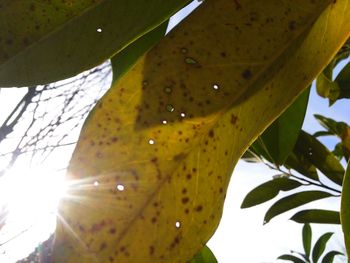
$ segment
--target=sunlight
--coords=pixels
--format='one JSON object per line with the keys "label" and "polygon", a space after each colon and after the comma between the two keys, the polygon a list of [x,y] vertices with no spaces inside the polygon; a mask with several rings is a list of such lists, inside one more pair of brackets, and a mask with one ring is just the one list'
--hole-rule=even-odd
{"label": "sunlight", "polygon": [[22,169],[13,169],[0,179],[0,211],[6,211],[5,224],[0,230],[0,262],[12,262],[27,256],[42,242],[46,240],[54,232],[56,225],[56,215],[59,199],[64,196],[66,189],[64,178],[64,172],[58,173],[53,172],[48,169],[38,169],[34,170]]}

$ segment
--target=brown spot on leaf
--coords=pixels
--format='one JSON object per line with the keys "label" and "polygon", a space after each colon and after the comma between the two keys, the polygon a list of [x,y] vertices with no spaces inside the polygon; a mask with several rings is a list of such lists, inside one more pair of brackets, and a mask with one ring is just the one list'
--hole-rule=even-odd
{"label": "brown spot on leaf", "polygon": [[233,114],[231,116],[231,120],[230,121],[232,125],[236,124],[236,123],[238,119],[238,117]]}
{"label": "brown spot on leaf", "polygon": [[195,209],[197,212],[201,212],[203,210],[203,206],[202,205],[198,205]]}
{"label": "brown spot on leaf", "polygon": [[189,202],[189,198],[188,197],[184,197],[183,199],[182,197],[182,203],[185,204]]}
{"label": "brown spot on leaf", "polygon": [[242,77],[245,79],[250,79],[252,76],[252,72],[248,69],[244,70],[242,73]]}

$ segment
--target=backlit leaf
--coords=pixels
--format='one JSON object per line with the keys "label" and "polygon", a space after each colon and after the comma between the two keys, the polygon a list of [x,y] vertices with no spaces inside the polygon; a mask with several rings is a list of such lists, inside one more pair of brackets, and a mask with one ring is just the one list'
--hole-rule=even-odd
{"label": "backlit leaf", "polygon": [[350,254],[350,208],[349,210],[350,204],[350,167],[349,162],[348,164],[344,178],[341,200],[341,214],[340,212],[341,218],[341,223],[343,231],[347,253],[349,256]]}
{"label": "backlit leaf", "polygon": [[0,41],[0,86],[29,86],[51,82],[72,76],[101,63],[123,48],[142,34],[148,31],[164,21],[172,14],[189,1],[187,0],[173,0],[169,1],[155,0],[136,0],[132,1],[126,0],[80,0],[72,1],[50,0],[28,0],[24,1],[2,0],[0,7],[1,16],[0,25],[1,36]]}
{"label": "backlit leaf", "polygon": [[330,224],[340,224],[340,215],[338,211],[323,210],[317,209],[311,209],[307,210],[304,210],[299,212],[294,215],[291,219],[292,220],[299,223],[309,223]]}
{"label": "backlit leaf", "polygon": [[265,214],[264,223],[268,223],[272,218],[285,212],[295,208],[313,201],[322,199],[324,198],[334,196],[331,194],[326,192],[320,191],[304,191],[306,192],[301,192],[290,195],[283,198],[274,203]]}
{"label": "backlit leaf", "polygon": [[280,191],[288,191],[296,188],[302,185],[300,182],[283,177],[281,178],[277,178],[270,181],[264,183],[255,188],[247,194],[243,202],[242,203],[241,208],[246,208],[254,206],[265,202],[272,199],[277,196]]}
{"label": "backlit leaf", "polygon": [[328,232],[324,234],[316,241],[316,242],[313,248],[312,255],[312,262],[317,262],[318,260],[321,256],[325,250],[327,243],[333,234],[334,233]]}
{"label": "backlit leaf", "polygon": [[196,255],[189,263],[218,263],[218,262],[213,253],[207,246],[204,246]]}
{"label": "backlit leaf", "polygon": [[302,235],[303,247],[305,252],[305,256],[308,258],[309,258],[311,249],[312,235],[312,230],[310,224],[306,223],[307,224],[304,224],[302,231]]}
{"label": "backlit leaf", "polygon": [[192,259],[213,234],[220,220],[227,186],[235,164],[247,147],[310,83],[349,35],[350,24],[338,22],[340,16],[347,17],[350,12],[348,0],[307,2],[299,0],[291,2],[272,0],[261,3],[254,1],[208,0],[182,24],[139,60],[131,70],[115,83],[94,109],[84,127],[69,168],[68,177],[72,184],[68,192],[71,197],[62,200],[59,211],[61,219],[58,224],[54,254],[55,262],[126,262],[130,263],[167,262],[182,263]]}

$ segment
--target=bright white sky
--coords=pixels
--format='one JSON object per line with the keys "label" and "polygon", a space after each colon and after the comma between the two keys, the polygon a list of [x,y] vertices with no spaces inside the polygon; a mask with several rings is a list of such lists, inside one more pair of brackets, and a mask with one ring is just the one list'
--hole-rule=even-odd
{"label": "bright white sky", "polygon": [[[276,258],[281,254],[288,253],[290,249],[302,251],[301,232],[302,225],[287,220],[296,212],[287,213],[274,219],[268,224],[263,226],[263,217],[272,201],[250,209],[243,210],[239,208],[243,199],[248,192],[258,185],[270,179],[274,173],[263,165],[250,164],[243,162],[239,162],[232,177],[227,196],[223,217],[217,232],[209,242],[209,246],[213,251],[220,263],[230,263],[234,262],[251,263],[276,262]],[[19,237],[3,246],[0,246],[0,263],[10,263],[21,254],[25,256],[33,247],[34,240],[45,240],[49,235],[49,231],[53,231],[55,218],[53,210],[44,216],[37,211],[37,217],[30,220],[26,217],[26,222],[36,222],[28,231],[24,231]],[[350,124],[350,105],[348,100],[339,101],[329,109],[327,101],[318,97],[313,88],[304,127],[309,133],[323,128],[313,119],[313,114],[318,113]],[[313,225],[314,236],[313,242],[322,232],[331,231],[338,233],[330,240],[330,247],[344,251],[341,230],[339,226],[319,226]],[[18,225],[14,224],[15,218],[0,232],[0,244],[6,241],[18,232]],[[7,91],[6,100],[0,102],[0,112],[3,112],[20,97],[21,91]],[[324,207],[335,210],[339,208],[339,199],[318,202]],[[171,28],[181,18],[199,3],[195,2],[169,23]],[[44,202],[33,196],[33,200],[25,197],[18,203],[24,203],[28,205],[32,202]],[[54,204],[58,200],[45,200],[47,206]],[[43,222],[49,219],[52,223],[44,229]],[[334,145],[335,141],[331,139],[326,139],[327,145]],[[29,187],[22,186],[21,191],[26,194]],[[67,153],[56,159],[64,158],[64,162],[68,160]],[[30,225],[21,225],[22,229],[30,228]],[[344,258],[339,257],[337,262],[345,262]],[[24,215],[31,215],[34,211],[27,211]],[[39,178],[42,172],[34,172]],[[59,177],[57,177],[56,186],[60,183]],[[315,202],[307,207],[315,207]],[[18,248],[23,245],[23,250]]]}

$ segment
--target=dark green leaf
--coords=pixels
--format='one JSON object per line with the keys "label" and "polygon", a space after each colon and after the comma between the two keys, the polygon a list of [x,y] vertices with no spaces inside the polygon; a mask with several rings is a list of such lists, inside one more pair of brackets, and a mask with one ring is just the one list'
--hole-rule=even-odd
{"label": "dark green leaf", "polygon": [[291,261],[295,263],[305,263],[305,261],[293,255],[285,254],[286,255],[282,255],[278,257],[278,259],[283,260],[287,260]]}
{"label": "dark green leaf", "polygon": [[264,183],[260,185],[248,193],[242,203],[241,208],[246,208],[254,206],[265,202],[277,196],[280,191],[288,191],[296,188],[302,185],[300,182],[283,177],[279,178],[277,178],[270,181]]}
{"label": "dark green leaf", "polygon": [[337,99],[346,98],[350,98],[350,61],[340,72],[335,80],[339,88],[339,93],[340,91],[339,98]]}
{"label": "dark green leaf", "polygon": [[304,210],[299,212],[294,215],[291,219],[292,220],[299,223],[309,223],[330,224],[340,224],[340,215],[338,211],[323,210],[317,209],[311,209],[307,210]]}
{"label": "dark green leaf", "polygon": [[255,151],[271,162],[271,161],[277,165],[283,164],[289,154],[293,149],[297,139],[303,123],[307,106],[309,95],[310,89],[308,89],[303,92],[291,106],[261,134],[253,146]]}
{"label": "dark green leaf", "polygon": [[306,223],[307,224],[304,224],[302,232],[303,245],[306,257],[309,258],[310,254],[312,238],[312,230],[310,224]]}
{"label": "dark green leaf", "polygon": [[327,131],[317,131],[319,132],[315,132],[313,135],[314,137],[318,137],[325,136],[334,135],[334,133]]}
{"label": "dark green leaf", "polygon": [[196,254],[195,257],[188,263],[216,263],[218,262],[211,250],[206,246],[204,246],[201,251]]}
{"label": "dark green leaf", "polygon": [[306,192],[301,192],[290,195],[283,198],[279,200],[270,207],[266,214],[264,219],[264,223],[268,223],[272,218],[276,216],[292,209],[308,203],[317,200],[333,196],[332,194],[326,192],[320,191],[304,191]]}
{"label": "dark green leaf", "polygon": [[331,251],[327,253],[323,258],[321,263],[332,263],[334,259],[335,256],[340,255],[344,255],[344,254],[338,251]]}
{"label": "dark green leaf", "polygon": [[[73,76],[82,71],[98,65],[120,51],[141,36],[166,20],[189,1],[185,0],[174,0],[170,1],[154,0],[145,1],[141,0],[130,1],[126,0],[113,1],[108,0],[90,1],[48,1],[44,0],[30,1],[21,1],[1,0],[1,15],[0,28],[2,41],[0,41],[0,86],[28,86],[47,83]],[[17,14],[22,19],[17,19]]]}
{"label": "dark green leaf", "polygon": [[316,242],[313,248],[312,255],[312,261],[315,263],[316,263],[321,256],[325,249],[327,243],[333,234],[334,233],[328,232],[324,234],[316,241]]}
{"label": "dark green leaf", "polygon": [[296,150],[306,158],[328,178],[332,181],[341,186],[344,173],[344,169],[337,158],[319,141],[314,137],[304,131],[302,131],[299,136],[298,140],[296,144]]}

